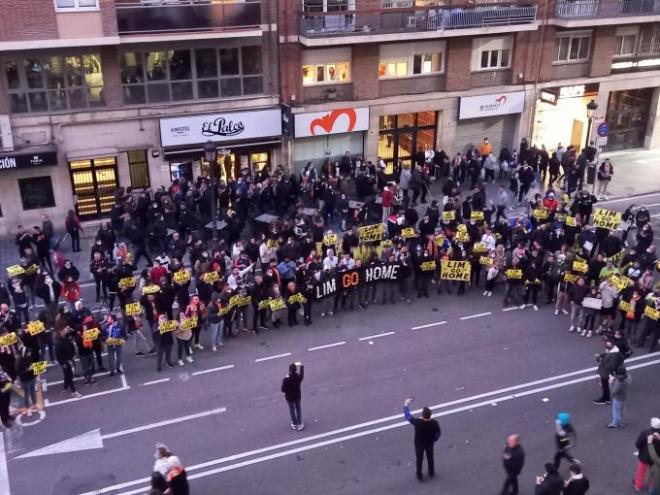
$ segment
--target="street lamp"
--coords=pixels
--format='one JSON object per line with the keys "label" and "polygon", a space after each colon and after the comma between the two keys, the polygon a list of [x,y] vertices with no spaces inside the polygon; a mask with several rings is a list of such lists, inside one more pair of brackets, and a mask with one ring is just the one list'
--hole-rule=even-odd
{"label": "street lamp", "polygon": [[585,148],[589,146],[589,143],[594,114],[598,107],[598,104],[592,99],[586,106],[587,116],[588,120],[588,124],[586,137]]}
{"label": "street lamp", "polygon": [[217,219],[217,171],[216,173],[217,165],[217,146],[209,139],[204,145],[204,152],[206,160],[209,163],[211,175],[211,202],[212,200],[211,210],[213,226],[212,227],[212,237],[215,242],[218,238]]}

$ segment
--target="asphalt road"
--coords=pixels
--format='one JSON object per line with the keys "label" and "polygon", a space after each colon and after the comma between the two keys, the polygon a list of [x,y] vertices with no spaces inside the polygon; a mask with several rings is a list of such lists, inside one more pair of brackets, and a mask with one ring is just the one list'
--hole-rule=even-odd
{"label": "asphalt road", "polygon": [[[602,341],[567,334],[568,317],[553,315],[551,308],[502,311],[502,286],[493,298],[483,298],[476,289],[463,297],[443,295],[392,306],[378,306],[325,319],[316,317],[312,327],[281,328],[256,335],[242,334],[213,355],[208,349],[194,354],[195,363],[156,374],[154,357],[134,357],[132,340],[125,346],[125,377],[99,376],[94,386],[79,385],[84,397],[74,401],[62,390],[60,369],[52,366],[46,374],[46,414],[23,419],[23,425],[4,432],[0,446],[0,491],[1,495],[145,494],[156,442],[164,441],[188,467],[193,494],[307,494],[314,491],[331,494],[398,493],[497,493],[503,476],[498,454],[508,433],[519,432],[528,455],[520,494],[532,494],[534,478],[553,454],[553,418],[557,411],[570,411],[580,439],[574,454],[582,460],[594,494],[628,493],[634,466],[634,439],[651,417],[660,415],[658,371],[660,355],[635,354],[628,364],[633,377],[627,428],[613,432],[606,428],[610,408],[590,403],[598,394],[593,355],[602,349]],[[432,405],[444,432],[436,448],[437,479],[420,484],[414,479],[413,429],[402,420],[401,405],[407,396],[415,396],[414,406]],[[278,387],[290,361],[302,360],[306,366],[303,399],[304,432],[290,431],[287,408]],[[649,204],[656,231],[660,228],[660,193],[600,203],[604,207],[622,210],[631,202]],[[93,287],[86,285],[82,296],[91,303]]]}

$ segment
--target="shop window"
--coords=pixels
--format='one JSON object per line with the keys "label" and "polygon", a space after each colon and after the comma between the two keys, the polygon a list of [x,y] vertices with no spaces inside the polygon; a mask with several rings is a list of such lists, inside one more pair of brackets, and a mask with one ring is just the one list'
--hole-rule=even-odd
{"label": "shop window", "polygon": [[260,45],[229,48],[199,48],[194,50],[186,49],[150,52],[125,52],[121,54],[121,77],[125,104],[160,103],[174,101],[185,101],[214,98],[224,98],[263,93],[263,76],[262,53]]}
{"label": "shop window", "polygon": [[314,65],[306,65],[302,67],[303,75],[303,85],[306,86],[320,84],[342,83],[350,81],[350,62],[334,62],[332,63]]}
{"label": "shop window", "polygon": [[399,162],[410,165],[419,161],[419,156],[427,146],[434,148],[437,134],[437,112],[426,112],[381,116],[380,121],[381,125],[378,142],[378,154],[384,161],[388,167]]}
{"label": "shop window", "polygon": [[149,170],[146,150],[132,150],[127,152],[129,166],[129,170],[132,188],[146,188],[150,187],[150,183]]}
{"label": "shop window", "polygon": [[265,168],[269,165],[269,152],[263,152],[261,153],[251,153],[249,158],[252,168],[255,172],[259,172]]}
{"label": "shop window", "polygon": [[22,205],[24,210],[29,210],[53,207],[55,206],[55,202],[51,178],[48,175],[43,177],[38,177],[22,179],[18,179]]}
{"label": "shop window", "polygon": [[11,113],[44,112],[54,112],[103,106],[103,76],[99,53],[69,56],[34,56],[10,59],[3,62]]}
{"label": "shop window", "polygon": [[116,157],[100,157],[92,159],[75,160],[69,162],[70,175],[77,213],[80,217],[90,218],[108,215],[114,205],[114,192],[118,186]]}
{"label": "shop window", "polygon": [[554,62],[574,62],[587,60],[589,57],[591,41],[591,33],[563,33],[555,38],[555,55]]}

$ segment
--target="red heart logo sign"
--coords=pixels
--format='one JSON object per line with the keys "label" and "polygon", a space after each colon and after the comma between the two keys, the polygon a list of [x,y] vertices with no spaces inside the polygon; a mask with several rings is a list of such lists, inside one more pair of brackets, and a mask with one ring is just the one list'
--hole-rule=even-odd
{"label": "red heart logo sign", "polygon": [[346,115],[349,120],[348,128],[344,131],[334,131],[337,132],[351,132],[355,126],[357,118],[356,113],[354,109],[337,109],[319,118],[312,120],[309,127],[310,133],[315,136],[316,134],[316,128],[319,127],[325,131],[325,134],[329,134],[333,132],[333,128],[338,118],[342,115]]}

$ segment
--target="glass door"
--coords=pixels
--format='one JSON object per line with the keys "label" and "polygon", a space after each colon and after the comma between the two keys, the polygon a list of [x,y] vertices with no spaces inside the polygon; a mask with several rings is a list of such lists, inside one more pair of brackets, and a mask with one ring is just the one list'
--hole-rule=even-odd
{"label": "glass door", "polygon": [[70,175],[77,213],[79,217],[86,219],[107,216],[114,205],[114,193],[118,185],[116,161],[116,157],[103,157],[98,159],[77,160],[69,162]]}

